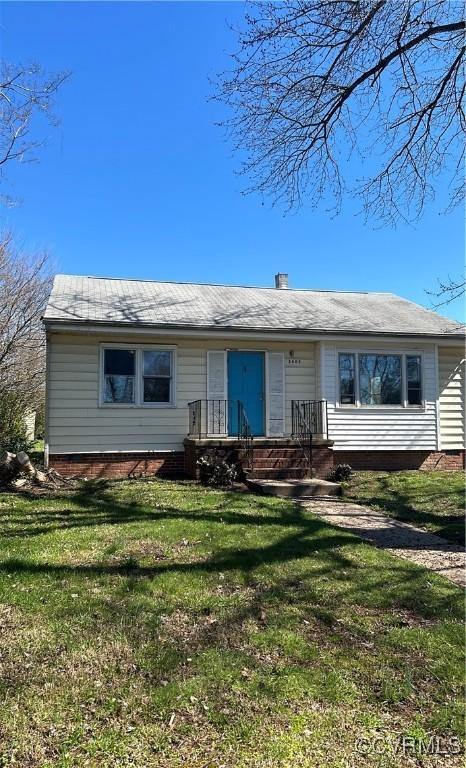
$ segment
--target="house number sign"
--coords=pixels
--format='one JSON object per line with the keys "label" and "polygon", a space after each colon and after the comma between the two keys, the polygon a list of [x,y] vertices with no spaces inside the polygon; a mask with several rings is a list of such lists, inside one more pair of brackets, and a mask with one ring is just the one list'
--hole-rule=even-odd
{"label": "house number sign", "polygon": [[300,358],[296,358],[292,357],[294,358],[288,358],[287,362],[287,366],[300,366],[301,364],[301,360]]}

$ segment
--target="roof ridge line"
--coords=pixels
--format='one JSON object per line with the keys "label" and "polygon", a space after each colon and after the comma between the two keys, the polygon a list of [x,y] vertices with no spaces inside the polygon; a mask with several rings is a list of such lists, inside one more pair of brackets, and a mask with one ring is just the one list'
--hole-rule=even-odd
{"label": "roof ridge line", "polygon": [[165,280],[160,280],[144,278],[132,278],[112,277],[89,275],[82,275],[63,273],[58,273],[55,277],[82,278],[92,280],[106,280],[111,281],[149,283],[180,285],[188,285],[209,287],[232,288],[241,288],[253,290],[271,290],[283,293],[294,291],[299,292],[339,293],[350,294],[377,295],[393,295],[402,298],[389,291],[369,291],[337,289],[305,288],[294,288],[278,289],[273,286],[263,286],[232,284],[218,283],[210,283],[187,281]]}

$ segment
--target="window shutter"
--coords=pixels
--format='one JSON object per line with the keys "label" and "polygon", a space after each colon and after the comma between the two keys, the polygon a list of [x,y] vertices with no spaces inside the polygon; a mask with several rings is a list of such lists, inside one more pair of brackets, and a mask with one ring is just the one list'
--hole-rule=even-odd
{"label": "window shutter", "polygon": [[274,437],[283,436],[284,432],[284,354],[280,353],[270,352],[268,356],[268,417],[267,432],[269,436]]}
{"label": "window shutter", "polygon": [[207,431],[209,435],[226,435],[227,431],[226,406],[226,351],[207,351],[207,397],[208,401],[207,408]]}

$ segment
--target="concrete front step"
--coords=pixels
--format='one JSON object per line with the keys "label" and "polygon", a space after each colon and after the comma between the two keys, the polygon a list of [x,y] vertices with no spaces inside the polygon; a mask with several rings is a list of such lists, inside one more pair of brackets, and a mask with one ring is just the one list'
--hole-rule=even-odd
{"label": "concrete front step", "polygon": [[281,468],[271,467],[258,467],[254,466],[253,470],[251,471],[244,467],[244,470],[247,474],[248,478],[253,479],[275,479],[298,478],[305,478],[309,473],[308,466],[300,467],[285,467]]}
{"label": "concrete front step", "polygon": [[[304,455],[292,457],[256,457],[254,454],[253,459],[254,466],[300,466],[308,462],[308,457],[304,456]],[[248,462],[249,457],[245,457],[242,459],[237,460],[243,464],[249,463]]]}
{"label": "concrete front step", "polygon": [[[290,458],[302,456],[304,453],[303,449],[299,447],[298,448],[294,447],[290,448],[289,447],[279,448],[254,448],[253,449],[254,456],[258,458]],[[244,458],[249,453],[244,449],[237,449],[237,455],[239,459]]]}
{"label": "concrete front step", "polygon": [[308,467],[308,461],[306,457],[302,457],[292,460],[280,458],[264,458],[258,459],[254,456],[254,468],[279,468],[277,469],[286,468],[304,468]]}
{"label": "concrete front step", "polygon": [[337,496],[341,495],[341,484],[315,478],[293,479],[263,479],[249,478],[246,482],[249,489],[253,492],[268,495],[286,497]]}

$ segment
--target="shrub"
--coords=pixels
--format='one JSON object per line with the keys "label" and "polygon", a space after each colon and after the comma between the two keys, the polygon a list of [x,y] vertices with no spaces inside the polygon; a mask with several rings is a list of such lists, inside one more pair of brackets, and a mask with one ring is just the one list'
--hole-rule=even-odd
{"label": "shrub", "polygon": [[340,482],[349,480],[353,473],[351,466],[347,464],[338,464],[332,471],[330,474],[330,479],[336,482]]}
{"label": "shrub", "polygon": [[23,400],[13,392],[0,391],[0,453],[6,450],[16,453],[20,451],[29,451],[32,445],[27,436],[26,422],[24,417],[25,409]]}
{"label": "shrub", "polygon": [[16,454],[22,451],[30,453],[33,448],[34,443],[20,435],[0,435],[0,455],[5,451],[8,451]]}
{"label": "shrub", "polygon": [[230,487],[237,476],[237,471],[235,466],[227,463],[225,460],[218,457],[204,456],[196,462],[199,468],[199,479],[202,484],[208,486],[222,488]]}

